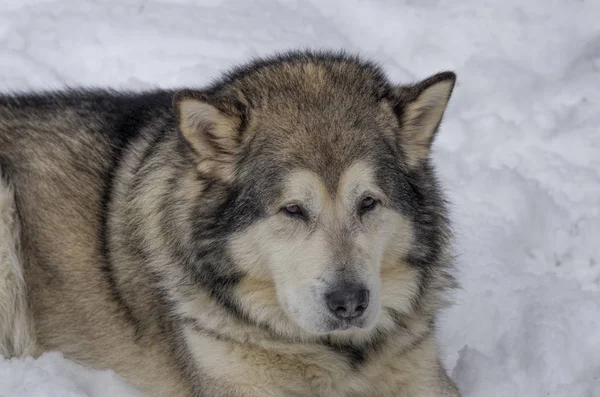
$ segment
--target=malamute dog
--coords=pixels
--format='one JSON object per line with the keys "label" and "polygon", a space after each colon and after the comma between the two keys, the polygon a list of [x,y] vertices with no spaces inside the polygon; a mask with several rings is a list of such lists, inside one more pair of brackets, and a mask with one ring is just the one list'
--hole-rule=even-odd
{"label": "malamute dog", "polygon": [[71,359],[94,368],[110,368],[150,396],[245,397],[419,397],[460,396],[439,362],[434,334],[437,314],[446,302],[445,293],[454,286],[447,212],[428,154],[455,82],[455,74],[446,71],[412,85],[394,85],[375,64],[344,53],[292,52],[255,61],[233,70],[206,88],[130,93],[101,90],[77,90],[0,96],[0,354],[9,357],[58,350]]}

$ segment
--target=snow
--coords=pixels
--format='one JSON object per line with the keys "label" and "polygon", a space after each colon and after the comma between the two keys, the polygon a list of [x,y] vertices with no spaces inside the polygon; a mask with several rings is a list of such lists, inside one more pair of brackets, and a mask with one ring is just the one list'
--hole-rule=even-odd
{"label": "snow", "polygon": [[[347,48],[379,61],[394,80],[408,82],[445,69],[456,70],[459,80],[433,155],[453,206],[459,274],[463,288],[455,294],[456,305],[444,313],[439,330],[443,362],[466,397],[544,397],[600,397],[600,23],[600,1],[555,0],[457,1],[446,0],[318,1],[277,0],[273,1],[109,0],[98,2],[75,0],[3,0],[0,9],[0,91],[82,85],[142,88],[206,84],[226,68],[254,56],[290,48]],[[49,353],[36,360],[29,358],[0,360],[0,396],[128,396],[136,393],[110,371],[92,371],[63,359],[59,353]]]}

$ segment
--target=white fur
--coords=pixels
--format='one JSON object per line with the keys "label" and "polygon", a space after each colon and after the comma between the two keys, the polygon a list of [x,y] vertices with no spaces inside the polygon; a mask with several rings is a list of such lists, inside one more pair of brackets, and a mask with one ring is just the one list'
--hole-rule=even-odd
{"label": "white fur", "polygon": [[24,271],[19,256],[19,224],[12,189],[4,182],[0,174],[0,355],[7,357],[32,354],[35,346],[33,329],[27,302],[27,290],[24,277]]}
{"label": "white fur", "polygon": [[[231,248],[238,265],[253,279],[252,285],[271,298],[273,291],[258,280],[272,280],[277,300],[289,318],[306,331],[317,333],[344,332],[344,328],[332,328],[332,315],[326,305],[325,295],[328,289],[335,284],[343,271],[349,274],[352,282],[365,285],[370,290],[370,302],[360,326],[350,328],[351,333],[366,334],[378,323],[386,323],[387,315],[381,311],[382,296],[401,299],[385,303],[397,309],[405,309],[416,290],[414,277],[402,266],[397,266],[397,260],[405,255],[412,243],[412,227],[409,221],[383,204],[361,221],[356,220],[357,205],[365,195],[371,195],[384,203],[388,200],[375,183],[374,172],[369,165],[360,162],[348,168],[341,176],[335,196],[331,196],[320,177],[313,173],[305,170],[290,172],[281,201],[270,217],[245,231],[232,240]],[[298,204],[307,210],[313,226],[307,227],[303,221],[294,220],[277,212],[278,207],[290,204]],[[382,270],[395,280],[404,281],[408,284],[404,294],[381,290],[381,274]],[[334,248],[335,234],[344,227],[355,231],[343,254]],[[245,305],[250,305],[251,300],[247,294],[241,301]],[[390,265],[396,270],[393,274],[387,269],[382,269],[382,265]],[[266,310],[253,311],[254,315],[264,314]],[[346,266],[341,272],[339,266]],[[253,291],[252,296],[257,297],[257,293]]]}

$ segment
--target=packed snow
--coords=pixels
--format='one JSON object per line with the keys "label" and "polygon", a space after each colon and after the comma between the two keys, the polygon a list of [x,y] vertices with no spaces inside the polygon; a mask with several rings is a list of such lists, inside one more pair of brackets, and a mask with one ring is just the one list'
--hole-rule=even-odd
{"label": "packed snow", "polygon": [[[459,80],[435,147],[434,158],[452,204],[461,288],[454,296],[457,305],[444,312],[439,331],[443,362],[465,397],[600,397],[600,22],[600,1],[550,0],[458,1],[444,0],[323,1],[115,0],[2,0],[0,7],[0,91],[84,85],[141,89],[154,87],[201,86],[219,75],[222,70],[255,56],[292,48],[344,48],[379,61],[396,82],[411,82],[445,69],[457,71]],[[59,353],[48,353],[38,358],[0,359],[0,397],[48,396],[129,396],[138,395],[111,371],[92,371],[64,359]]]}

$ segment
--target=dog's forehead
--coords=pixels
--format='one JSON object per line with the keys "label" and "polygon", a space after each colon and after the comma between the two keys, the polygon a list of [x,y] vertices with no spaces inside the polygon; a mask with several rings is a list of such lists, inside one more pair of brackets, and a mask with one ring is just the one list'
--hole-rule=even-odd
{"label": "dog's forehead", "polygon": [[[361,178],[366,181],[368,175],[372,179],[390,167],[380,165],[396,162],[397,153],[394,149],[394,142],[386,137],[384,128],[378,125],[356,127],[344,122],[337,123],[331,120],[321,120],[321,122],[294,122],[289,119],[279,118],[258,126],[258,130],[244,156],[244,160],[248,165],[247,169],[253,179],[262,179],[267,178],[271,180],[287,179],[290,170],[303,170],[318,178],[324,186],[325,191],[336,193],[339,185],[350,186],[351,182]],[[304,187],[308,185],[308,178],[299,178],[305,183]]]}
{"label": "dog's forehead", "polygon": [[285,195],[293,198],[314,200],[322,203],[334,200],[340,200],[351,199],[366,190],[371,191],[379,190],[376,183],[375,171],[372,165],[363,161],[358,161],[351,165],[341,172],[338,179],[332,185],[327,179],[315,172],[308,169],[297,169],[289,171],[285,177],[284,188]]}
{"label": "dog's forehead", "polygon": [[268,169],[276,163],[279,170],[306,169],[319,176],[329,191],[335,191],[342,174],[354,164],[360,162],[375,162],[398,154],[394,151],[398,121],[389,104],[382,96],[387,82],[377,70],[364,65],[346,61],[316,61],[273,65],[253,72],[245,76],[238,87],[250,104],[249,128],[245,131],[243,139],[247,144],[244,158],[254,161],[253,169]]}
{"label": "dog's forehead", "polygon": [[287,168],[305,168],[321,176],[327,183],[330,188],[336,185],[343,172],[356,163],[362,161],[375,161],[379,158],[396,154],[391,150],[395,144],[394,128],[397,127],[397,121],[391,112],[387,114],[374,104],[356,98],[353,103],[347,98],[339,101],[334,100],[319,102],[315,102],[311,105],[278,104],[255,115],[253,137],[249,139],[250,151],[263,157],[263,161],[285,164]]}

